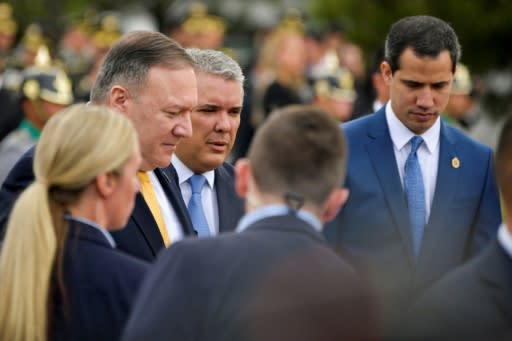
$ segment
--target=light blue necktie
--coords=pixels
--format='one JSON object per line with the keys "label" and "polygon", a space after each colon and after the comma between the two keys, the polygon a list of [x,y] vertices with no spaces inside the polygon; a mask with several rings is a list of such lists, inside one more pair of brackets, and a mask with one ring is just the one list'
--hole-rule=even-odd
{"label": "light blue necktie", "polygon": [[209,236],[210,234],[209,226],[204,213],[202,202],[201,192],[206,179],[203,175],[195,174],[189,178],[189,182],[192,190],[192,195],[188,204],[188,210],[193,226],[197,233],[199,237]]}
{"label": "light blue necktie", "polygon": [[424,140],[419,136],[414,136],[411,140],[411,150],[405,164],[405,179],[404,184],[407,200],[412,230],[413,249],[416,257],[418,258],[426,220],[426,213],[425,194],[423,180],[420,166],[417,155],[417,150]]}

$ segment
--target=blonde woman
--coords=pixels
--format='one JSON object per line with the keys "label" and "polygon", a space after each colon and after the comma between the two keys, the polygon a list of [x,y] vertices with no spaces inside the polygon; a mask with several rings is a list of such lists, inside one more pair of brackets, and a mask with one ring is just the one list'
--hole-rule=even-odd
{"label": "blonde woman", "polygon": [[64,110],[51,119],[43,131],[36,149],[34,163],[35,180],[19,197],[11,214],[0,257],[0,340],[69,340],[73,339],[114,340],[118,338],[141,280],[148,264],[115,250],[115,246],[109,233],[125,225],[134,205],[134,199],[139,187],[136,173],[141,160],[136,133],[130,120],[124,116],[104,107],[75,105]]}

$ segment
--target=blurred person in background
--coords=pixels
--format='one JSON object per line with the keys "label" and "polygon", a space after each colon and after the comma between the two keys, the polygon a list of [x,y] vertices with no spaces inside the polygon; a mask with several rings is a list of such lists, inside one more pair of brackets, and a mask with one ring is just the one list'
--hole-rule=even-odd
{"label": "blurred person in background", "polygon": [[206,49],[222,50],[224,43],[226,28],[226,19],[209,13],[207,5],[201,2],[191,2],[193,3],[181,4],[179,3],[171,5],[167,21],[167,33],[171,38],[176,40],[184,47],[192,47]]}
{"label": "blurred person in background", "polygon": [[458,63],[452,86],[452,90],[443,117],[444,121],[466,132],[470,132],[473,125],[479,117],[480,113],[478,110],[478,103],[477,99],[478,95],[477,89],[473,86],[473,82],[468,67],[462,63]]}
{"label": "blurred person in background", "polygon": [[314,92],[314,97],[313,104],[321,108],[333,116],[337,120],[340,122],[344,122],[350,120],[352,115],[354,102],[357,95],[355,91],[352,76],[347,70],[340,69],[334,75],[316,79],[313,84]]}
{"label": "blurred person in background", "polygon": [[266,88],[263,95],[263,109],[266,118],[275,109],[279,108],[292,104],[308,104],[312,102],[313,98],[313,92],[306,76],[307,66],[307,60],[306,45],[303,25],[297,13],[290,12],[267,38],[269,44],[273,47],[270,60],[274,79]]}
{"label": "blurred person in background", "polygon": [[21,87],[20,99],[19,101],[23,118],[18,128],[5,137],[0,144],[0,183],[2,183],[9,172],[21,156],[29,149],[36,144],[43,128],[48,120],[56,113],[74,101],[71,82],[66,73],[58,67],[51,65],[50,57],[48,51],[45,47],[40,47],[35,65],[24,70],[24,77]]}

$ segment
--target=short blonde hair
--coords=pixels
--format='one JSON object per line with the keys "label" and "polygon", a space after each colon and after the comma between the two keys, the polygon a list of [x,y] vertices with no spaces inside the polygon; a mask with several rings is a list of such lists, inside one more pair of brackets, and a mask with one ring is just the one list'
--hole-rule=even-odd
{"label": "short blonde hair", "polygon": [[64,246],[67,235],[67,225],[62,217],[68,205],[78,200],[85,188],[101,173],[107,171],[121,172],[125,164],[133,154],[138,138],[130,119],[105,107],[78,104],[66,108],[50,119],[43,130],[37,146],[34,161],[35,181],[24,191],[16,202],[9,220],[0,260],[0,340],[46,340],[48,336],[49,309],[53,294],[50,283],[57,283],[58,290],[64,296],[64,287],[62,281],[61,268]]}

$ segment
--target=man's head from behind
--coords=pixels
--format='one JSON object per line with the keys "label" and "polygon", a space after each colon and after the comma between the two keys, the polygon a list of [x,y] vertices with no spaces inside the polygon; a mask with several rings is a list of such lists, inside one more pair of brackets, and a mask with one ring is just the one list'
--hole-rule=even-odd
{"label": "man's head from behind", "polygon": [[91,91],[91,102],[107,105],[127,115],[133,122],[139,135],[142,158],[141,170],[148,170],[169,165],[172,156],[181,138],[191,136],[192,131],[189,112],[197,105],[197,86],[194,71],[194,62],[181,46],[161,33],[136,31],[125,35],[114,45],[107,54]]}
{"label": "man's head from behind", "polygon": [[347,149],[344,135],[335,120],[327,113],[312,106],[290,106],[274,112],[258,130],[252,142],[248,155],[248,160],[240,160],[237,164],[237,191],[242,197],[246,197],[248,211],[265,204],[286,203],[285,196],[301,198],[304,202],[304,208],[308,208],[324,222],[333,218],[348,196],[347,190],[341,188],[346,172]]}
{"label": "man's head from behind", "polygon": [[193,132],[191,137],[183,139],[177,148],[176,154],[185,165],[196,173],[203,173],[214,169],[220,166],[228,156],[234,144],[240,123],[240,116],[242,109],[244,76],[238,63],[222,52],[218,51],[192,48],[186,50],[196,63],[196,73],[198,92],[198,104],[191,114]]}

